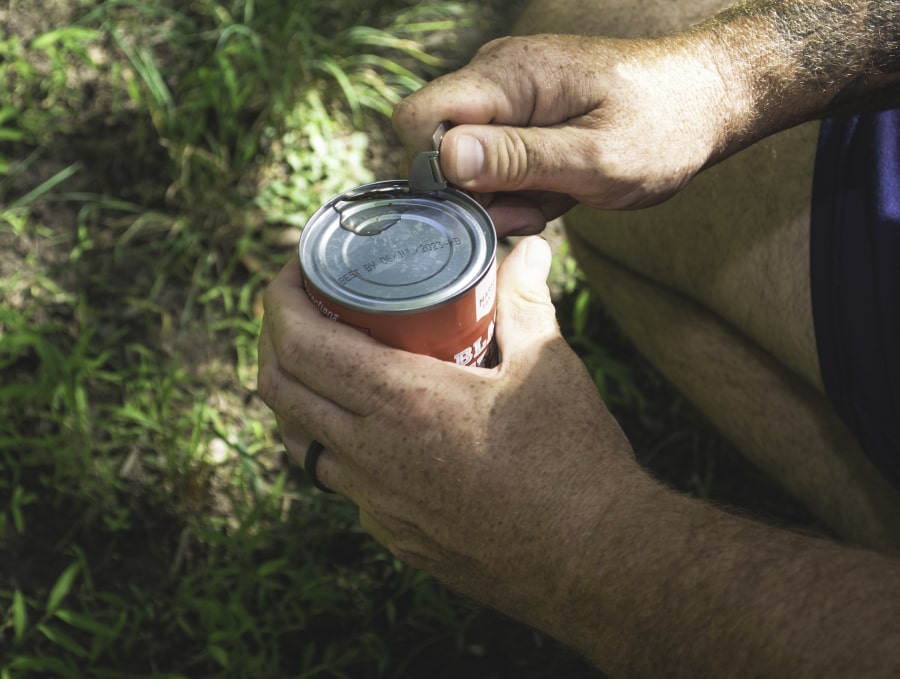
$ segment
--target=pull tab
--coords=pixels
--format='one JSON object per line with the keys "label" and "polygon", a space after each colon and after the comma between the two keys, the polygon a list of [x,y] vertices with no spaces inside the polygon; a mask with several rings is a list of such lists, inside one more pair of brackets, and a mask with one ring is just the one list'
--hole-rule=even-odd
{"label": "pull tab", "polygon": [[433,151],[418,154],[412,164],[408,182],[383,182],[376,186],[367,185],[346,191],[333,200],[332,208],[339,214],[339,225],[346,230],[362,236],[369,236],[381,233],[401,221],[404,211],[394,200],[407,197],[413,194],[435,194],[447,188],[448,184],[440,169],[439,156],[440,145],[449,124],[441,123],[432,135]]}
{"label": "pull tab", "polygon": [[332,208],[340,215],[339,224],[343,229],[361,236],[370,236],[379,234],[398,223],[403,217],[404,210],[393,199],[408,197],[410,193],[408,187],[398,184],[388,184],[377,188],[354,189],[340,195],[333,203]]}
{"label": "pull tab", "polygon": [[411,193],[432,193],[446,189],[448,184],[440,168],[440,146],[444,135],[448,128],[448,123],[441,123],[432,135],[432,142],[434,150],[420,153],[414,159],[410,169],[409,185]]}

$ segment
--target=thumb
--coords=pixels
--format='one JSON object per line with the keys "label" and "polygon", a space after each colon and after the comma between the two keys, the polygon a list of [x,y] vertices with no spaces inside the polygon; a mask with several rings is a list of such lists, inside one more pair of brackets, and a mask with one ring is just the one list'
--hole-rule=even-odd
{"label": "thumb", "polygon": [[552,256],[549,244],[542,237],[532,236],[522,240],[507,257],[500,269],[498,277],[498,304],[497,339],[504,362],[515,359],[524,352],[530,353],[536,343],[542,343],[560,337],[555,311],[546,282],[550,269]]}
{"label": "thumb", "polygon": [[463,189],[481,193],[533,190],[551,191],[572,195],[579,195],[579,182],[591,168],[582,164],[589,158],[590,138],[575,127],[566,128],[521,127],[497,125],[460,125],[449,130],[443,138],[440,149],[442,170],[450,182]]}

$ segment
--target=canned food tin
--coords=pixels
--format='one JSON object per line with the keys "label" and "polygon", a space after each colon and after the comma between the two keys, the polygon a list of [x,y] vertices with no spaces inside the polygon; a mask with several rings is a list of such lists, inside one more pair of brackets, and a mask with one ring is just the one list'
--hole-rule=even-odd
{"label": "canned food tin", "polygon": [[307,223],[300,238],[299,255],[306,293],[323,315],[352,326],[393,347],[467,365],[493,366],[497,360],[494,338],[496,303],[496,233],[487,212],[466,193],[447,187],[425,193],[413,192],[406,180],[392,180],[364,185],[334,198],[318,210]]}

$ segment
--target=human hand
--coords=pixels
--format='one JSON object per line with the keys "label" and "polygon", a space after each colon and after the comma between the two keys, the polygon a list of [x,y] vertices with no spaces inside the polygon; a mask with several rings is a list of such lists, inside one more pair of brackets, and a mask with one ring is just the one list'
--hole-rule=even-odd
{"label": "human hand", "polygon": [[266,291],[266,316],[260,341],[259,387],[262,398],[275,411],[288,453],[300,463],[312,438],[327,446],[316,468],[320,481],[359,505],[363,526],[403,561],[428,571],[457,590],[536,625],[559,616],[568,574],[579,567],[580,542],[598,542],[595,531],[609,513],[605,508],[635,488],[631,480],[642,477],[623,434],[605,408],[583,364],[560,336],[545,280],[550,264],[549,246],[540,238],[524,239],[499,269],[497,337],[504,361],[495,369],[465,367],[386,347],[350,327],[324,318],[306,299],[296,261],[287,265]]}
{"label": "human hand", "polygon": [[439,123],[446,120],[454,125],[444,136],[441,148],[441,167],[451,184],[481,195],[501,235],[534,233],[578,202],[599,208],[639,208],[661,202],[681,189],[705,165],[731,147],[748,108],[738,80],[730,78],[726,59],[715,51],[715,42],[700,35],[638,40],[619,40],[579,36],[544,35],[498,39],[483,47],[468,66],[434,81],[396,106],[393,123],[406,147],[416,151],[428,148],[428,140]]}

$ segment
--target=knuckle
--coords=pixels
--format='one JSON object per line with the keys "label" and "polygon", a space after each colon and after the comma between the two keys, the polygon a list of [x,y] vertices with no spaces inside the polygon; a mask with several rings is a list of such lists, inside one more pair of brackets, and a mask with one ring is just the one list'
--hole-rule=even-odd
{"label": "knuckle", "polygon": [[395,131],[403,134],[409,125],[409,121],[414,117],[414,106],[411,100],[408,98],[402,100],[395,105],[392,115],[392,124]]}
{"label": "knuckle", "polygon": [[[346,376],[348,380],[358,379],[360,386],[357,394],[362,406],[356,411],[360,416],[373,422],[408,423],[421,417],[429,408],[439,390],[435,389],[434,368],[432,357],[409,353],[387,347],[384,352],[356,356],[347,362],[349,371]],[[366,377],[360,381],[357,377],[361,372]]]}
{"label": "knuckle", "polygon": [[265,404],[274,409],[278,403],[281,389],[281,382],[279,373],[276,367],[269,364],[260,366],[257,379],[257,389],[259,396]]}
{"label": "knuckle", "polygon": [[507,133],[503,135],[502,142],[496,150],[497,152],[494,156],[494,161],[499,166],[494,169],[497,175],[503,177],[511,190],[523,188],[526,184],[529,173],[529,148],[519,129],[515,128],[507,128]]}
{"label": "knuckle", "polygon": [[430,570],[434,560],[427,556],[421,529],[410,521],[391,516],[383,518],[381,522],[390,537],[386,546],[392,554],[405,564],[420,570]]}
{"label": "knuckle", "polygon": [[281,343],[274,341],[275,354],[259,364],[257,379],[257,390],[261,399],[270,407],[274,409],[280,404],[285,379],[284,368],[296,365],[303,360],[303,353],[300,343],[294,340],[289,340]]}
{"label": "knuckle", "polygon": [[511,36],[503,36],[491,40],[481,46],[475,53],[475,59],[481,58],[495,53],[509,46],[512,41],[515,41],[519,38]]}
{"label": "knuckle", "polygon": [[276,341],[276,354],[280,365],[286,367],[303,365],[307,358],[303,343],[296,338],[290,337],[288,338],[283,338],[280,343]]}
{"label": "knuckle", "polygon": [[389,422],[415,422],[419,417],[423,402],[427,401],[427,390],[423,388],[418,388],[398,386],[390,386],[385,383],[379,383],[373,387],[368,395],[365,417],[380,423]]}
{"label": "knuckle", "polygon": [[275,283],[269,283],[264,290],[263,299],[263,310],[265,316],[271,316],[278,305],[277,302],[277,295]]}

